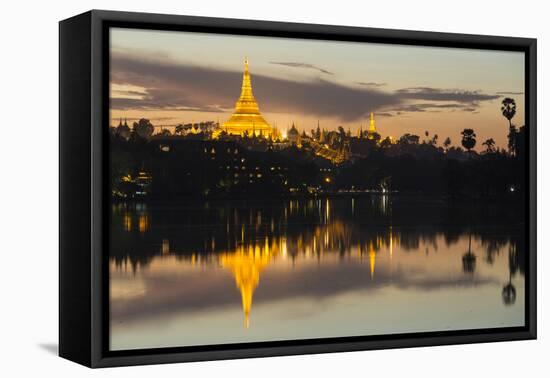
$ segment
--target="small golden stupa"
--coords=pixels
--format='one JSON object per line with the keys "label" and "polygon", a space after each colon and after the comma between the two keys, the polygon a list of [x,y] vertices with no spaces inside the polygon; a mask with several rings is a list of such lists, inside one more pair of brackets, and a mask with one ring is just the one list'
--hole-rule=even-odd
{"label": "small golden stupa", "polygon": [[375,134],[377,134],[376,125],[375,127],[374,113],[372,112],[371,111],[370,116],[369,127],[367,133],[368,140],[369,139],[373,139]]}
{"label": "small golden stupa", "polygon": [[274,136],[274,129],[268,124],[259,111],[259,107],[253,95],[250,75],[248,59],[245,57],[241,95],[236,103],[235,110],[233,114],[228,121],[223,124],[221,129],[229,134],[243,136],[246,134],[249,136],[255,135],[257,136],[270,137]]}

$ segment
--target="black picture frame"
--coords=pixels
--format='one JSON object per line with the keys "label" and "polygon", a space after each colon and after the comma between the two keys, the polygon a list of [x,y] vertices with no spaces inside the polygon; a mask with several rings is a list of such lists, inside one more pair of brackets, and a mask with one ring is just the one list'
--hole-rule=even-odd
{"label": "black picture frame", "polygon": [[[93,10],[59,22],[59,89],[60,155],[59,294],[59,355],[89,367],[100,367],[287,355],[395,348],[532,339],[536,338],[536,88],[536,39],[365,28],[213,18]],[[527,241],[525,327],[485,329],[287,341],[277,341],[190,347],[108,351],[109,292],[108,287],[108,185],[108,129],[104,125],[108,122],[109,88],[108,30],[113,26],[146,29],[201,32],[212,33],[396,44],[516,51],[525,52],[525,88],[528,160],[526,169],[528,190]]]}

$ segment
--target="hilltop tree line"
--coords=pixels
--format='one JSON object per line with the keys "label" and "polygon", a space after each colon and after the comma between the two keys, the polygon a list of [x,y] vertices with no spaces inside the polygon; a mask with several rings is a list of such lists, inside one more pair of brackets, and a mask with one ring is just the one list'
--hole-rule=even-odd
{"label": "hilltop tree line", "polygon": [[[508,122],[508,144],[506,149],[496,147],[494,139],[489,138],[481,142],[483,148],[479,153],[474,150],[479,143],[474,127],[462,130],[461,147],[455,147],[447,136],[440,145],[438,134],[425,133],[423,140],[417,135],[406,133],[395,141],[378,137],[366,138],[351,137],[343,128],[323,135],[324,143],[336,150],[346,147],[350,149],[350,158],[342,164],[336,165],[316,155],[314,149],[308,147],[308,139],[304,136],[301,148],[291,145],[278,150],[271,141],[252,138],[219,141],[179,138],[173,138],[172,146],[151,138],[154,128],[146,118],[134,123],[132,129],[124,123],[111,132],[111,175],[113,189],[122,189],[122,177],[136,177],[140,171],[147,171],[152,180],[152,193],[161,198],[173,196],[201,196],[234,195],[241,193],[260,195],[277,195],[323,193],[370,190],[447,196],[448,198],[515,197],[525,192],[526,152],[526,126],[517,127],[512,121],[516,113],[516,105],[514,99],[506,98],[502,101],[501,113]],[[238,157],[224,152],[238,148]],[[319,130],[312,130],[312,141]],[[216,143],[224,147],[216,149]],[[211,154],[212,147],[217,151]]]}

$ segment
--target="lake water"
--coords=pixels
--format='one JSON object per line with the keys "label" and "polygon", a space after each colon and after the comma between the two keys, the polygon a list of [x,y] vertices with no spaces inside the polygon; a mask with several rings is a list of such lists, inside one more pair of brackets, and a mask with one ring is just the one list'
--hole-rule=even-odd
{"label": "lake water", "polygon": [[517,210],[495,205],[466,204],[450,205],[443,202],[382,195],[260,201],[200,201],[168,205],[118,203],[112,205],[110,264],[110,347],[114,350],[334,337],[517,326],[524,326],[524,289],[525,243],[524,226]]}

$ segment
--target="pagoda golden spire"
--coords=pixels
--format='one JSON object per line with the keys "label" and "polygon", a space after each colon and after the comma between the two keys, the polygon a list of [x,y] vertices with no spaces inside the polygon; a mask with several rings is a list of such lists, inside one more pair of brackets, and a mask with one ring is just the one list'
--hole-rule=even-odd
{"label": "pagoda golden spire", "polygon": [[222,125],[222,130],[230,134],[244,136],[244,134],[268,137],[273,136],[274,129],[265,121],[259,110],[259,107],[253,95],[248,58],[245,57],[244,64],[244,68],[241,92],[240,96],[236,103],[235,110],[229,120]]}
{"label": "pagoda golden spire", "polygon": [[369,126],[367,132],[367,138],[372,139],[374,139],[375,134],[377,134],[376,126],[375,125],[374,114],[372,111],[370,114]]}
{"label": "pagoda golden spire", "polygon": [[373,112],[370,113],[369,130],[368,128],[369,133],[376,133],[376,129],[375,125],[374,114]]}

